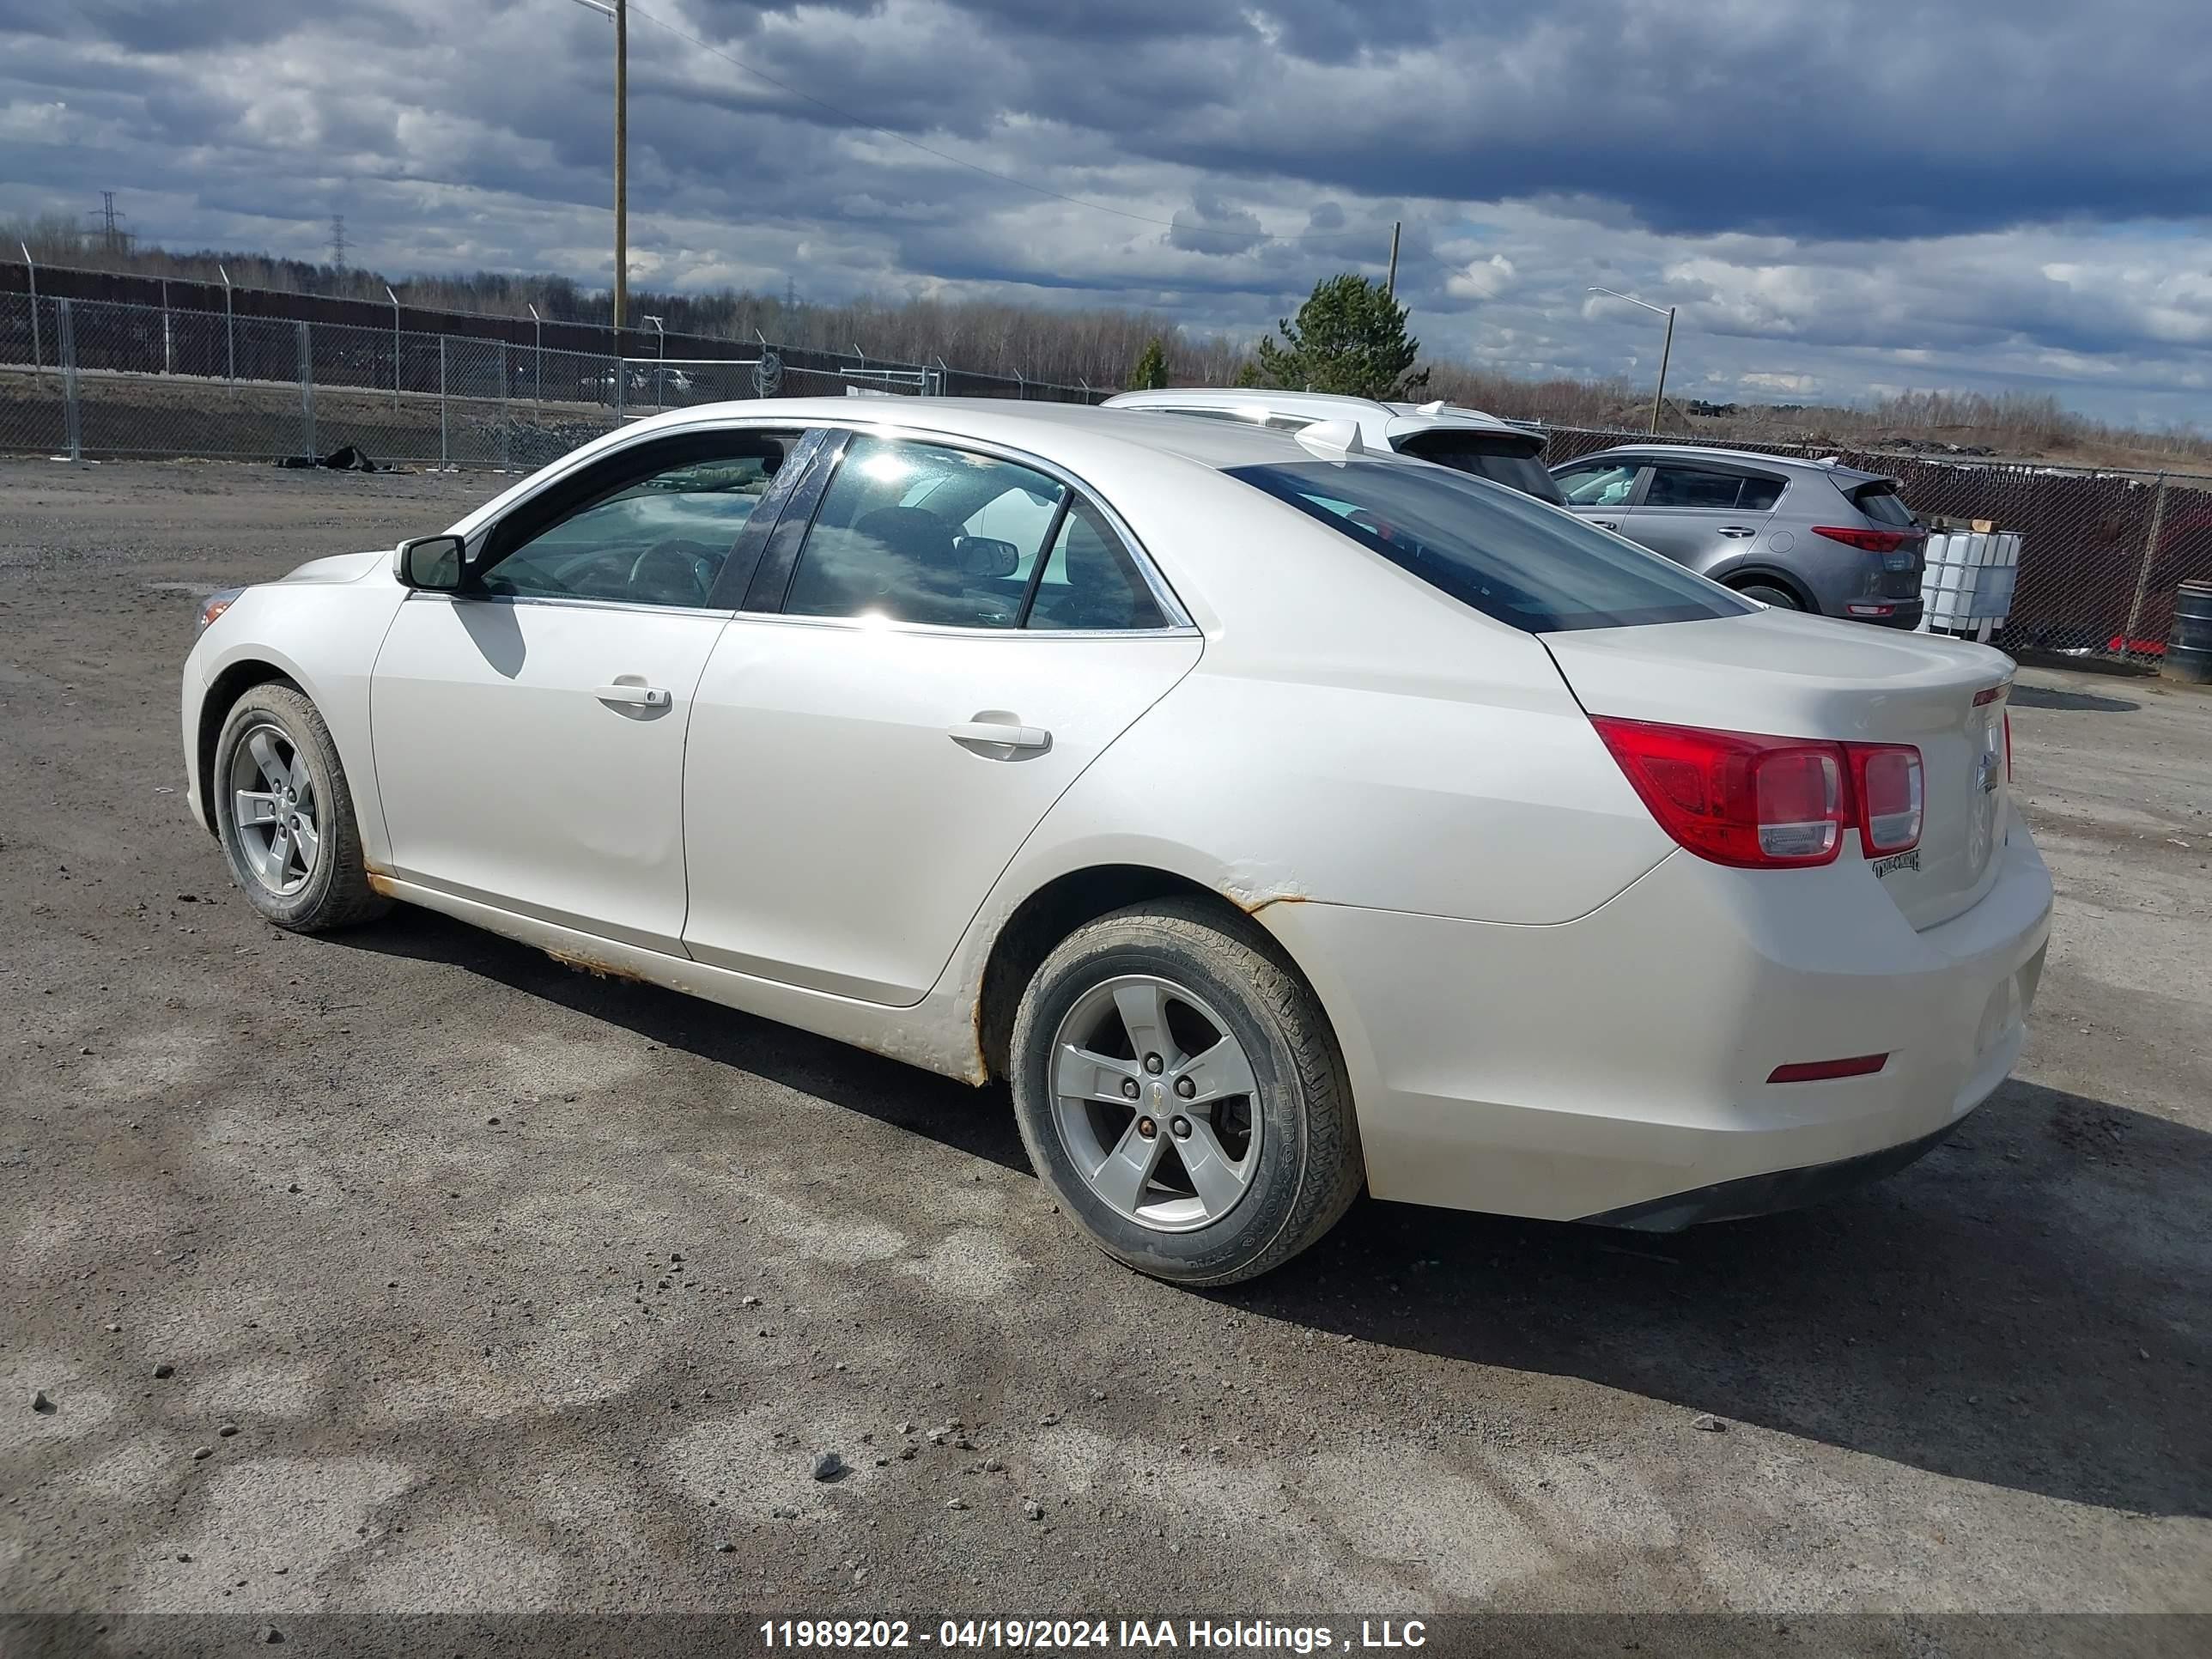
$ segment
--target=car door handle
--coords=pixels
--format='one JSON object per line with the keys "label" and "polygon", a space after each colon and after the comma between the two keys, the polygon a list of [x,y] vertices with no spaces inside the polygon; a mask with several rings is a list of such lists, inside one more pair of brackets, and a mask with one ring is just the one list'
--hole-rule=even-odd
{"label": "car door handle", "polygon": [[985,744],[1020,750],[1037,750],[1049,748],[1051,733],[1044,728],[994,721],[968,721],[949,726],[947,734],[956,743]]}
{"label": "car door handle", "polygon": [[613,705],[653,708],[664,708],[672,705],[671,693],[665,689],[636,684],[616,684],[597,687],[592,694],[597,700]]}
{"label": "car door handle", "polygon": [[1741,526],[1729,526],[1719,527],[1717,533],[1724,538],[1746,538],[1754,537],[1758,532],[1754,528]]}
{"label": "car door handle", "polygon": [[1619,527],[1619,521],[1611,520],[1598,519],[1591,521],[1600,527],[1617,531]]}

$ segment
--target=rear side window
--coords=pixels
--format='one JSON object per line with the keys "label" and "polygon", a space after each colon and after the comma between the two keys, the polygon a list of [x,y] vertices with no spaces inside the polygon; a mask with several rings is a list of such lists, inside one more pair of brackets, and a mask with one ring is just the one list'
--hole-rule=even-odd
{"label": "rear side window", "polygon": [[1748,477],[1744,479],[1742,492],[1736,505],[1741,509],[1752,511],[1768,511],[1776,506],[1785,487],[1781,479],[1760,477]]}
{"label": "rear side window", "polygon": [[1876,523],[1908,528],[1917,523],[1913,514],[1889,481],[1880,481],[1862,486],[1850,493],[1850,498],[1861,513]]}
{"label": "rear side window", "polygon": [[1554,505],[1565,504],[1559,484],[1536,459],[1541,445],[1530,440],[1437,428],[1395,441],[1395,447],[1401,453],[1498,483]]}
{"label": "rear side window", "polygon": [[1656,466],[1644,501],[1644,506],[1751,511],[1771,510],[1783,490],[1780,480],[1703,468],[1672,465]]}
{"label": "rear side window", "polygon": [[1662,559],[1513,490],[1443,471],[1376,462],[1314,463],[1242,467],[1227,473],[1304,513],[1473,608],[1517,629],[1540,633],[1705,619],[1747,613],[1757,607]]}

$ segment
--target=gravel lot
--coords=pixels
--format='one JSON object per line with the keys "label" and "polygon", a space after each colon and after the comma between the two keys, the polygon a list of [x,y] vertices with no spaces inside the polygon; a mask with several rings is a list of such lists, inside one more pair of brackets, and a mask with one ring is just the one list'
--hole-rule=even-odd
{"label": "gravel lot", "polygon": [[[283,936],[234,896],[215,842],[184,818],[175,700],[196,590],[272,576],[303,559],[440,529],[502,479],[285,474],[258,466],[0,465],[0,1608],[21,1611],[634,1610],[908,1613],[1665,1609],[2212,1611],[2212,698],[2141,681],[2025,672],[2014,708],[2019,787],[2061,891],[2056,938],[2022,1070],[1955,1139],[1901,1177],[1820,1211],[1661,1238],[1362,1204],[1328,1243],[1258,1285],[1197,1296],[1133,1277],[1082,1244],[1027,1171],[1004,1098],[640,985],[605,981],[422,912],[336,940]],[[852,1467],[835,1483],[810,1478],[825,1448]]]}

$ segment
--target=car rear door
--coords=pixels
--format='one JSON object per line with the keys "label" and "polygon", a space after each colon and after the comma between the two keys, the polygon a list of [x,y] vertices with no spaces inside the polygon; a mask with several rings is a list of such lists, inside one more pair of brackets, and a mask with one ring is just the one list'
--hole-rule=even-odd
{"label": "car rear door", "polygon": [[1783,488],[1780,479],[1707,463],[1659,461],[1654,464],[1642,495],[1622,526],[1623,534],[1701,574],[1721,573],[1753,557],[1771,520]]}
{"label": "car rear door", "polygon": [[1106,747],[1198,662],[1202,641],[1107,509],[1044,462],[986,445],[862,434],[833,444],[777,527],[742,610],[717,642],[698,688],[687,750],[683,806],[691,902],[684,941],[696,959],[766,978],[887,1006],[918,1003],[935,981],[991,886],[1052,804]]}

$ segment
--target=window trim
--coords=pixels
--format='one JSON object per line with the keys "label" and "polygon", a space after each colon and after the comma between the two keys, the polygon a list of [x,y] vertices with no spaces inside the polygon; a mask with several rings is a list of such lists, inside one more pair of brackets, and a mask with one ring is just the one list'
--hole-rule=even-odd
{"label": "window trim", "polygon": [[[782,572],[770,605],[767,592],[748,592],[738,614],[748,619],[948,635],[965,639],[1030,637],[1062,640],[1156,638],[1192,635],[1200,631],[1149,554],[1127,523],[1099,492],[1067,468],[1026,450],[988,440],[890,422],[855,422],[829,426],[817,489],[812,477],[802,487],[811,491],[804,532],[797,538],[789,564]],[[1015,627],[986,628],[884,619],[789,615],[782,608],[819,507],[855,435],[972,453],[1026,467],[1060,484],[1066,492],[1054,528],[1072,509],[1078,495],[1091,504],[1114,532],[1167,621],[1164,627],[1148,629],[1029,630],[1027,599]],[[1046,562],[1042,550],[1030,586]],[[763,558],[760,576],[769,574],[770,561]]]}
{"label": "window trim", "polygon": [[[1643,484],[1644,493],[1636,504],[1653,511],[1705,512],[1727,514],[1771,513],[1778,510],[1782,495],[1787,493],[1790,482],[1786,476],[1745,465],[1698,459],[1672,462],[1650,459],[1644,463],[1646,471]],[[1739,483],[1754,480],[1778,485],[1775,505],[1765,507],[1698,506],[1686,503],[1653,502],[1647,498],[1658,471],[1669,465],[1680,471],[1735,478]]]}

